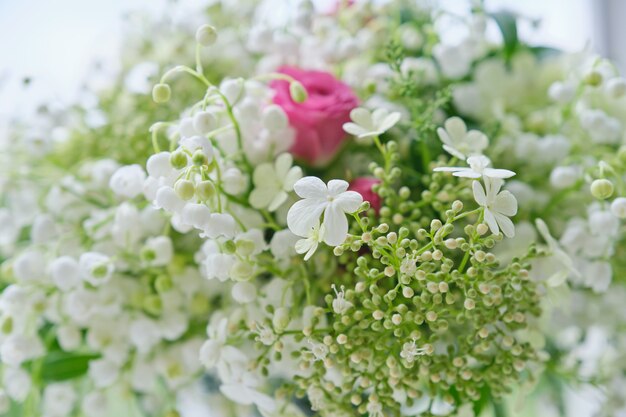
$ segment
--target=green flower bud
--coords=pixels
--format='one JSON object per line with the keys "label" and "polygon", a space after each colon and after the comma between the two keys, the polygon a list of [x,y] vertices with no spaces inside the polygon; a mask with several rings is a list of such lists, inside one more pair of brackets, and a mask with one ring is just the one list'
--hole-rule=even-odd
{"label": "green flower bud", "polygon": [[180,198],[184,200],[189,200],[193,198],[195,194],[195,188],[193,182],[186,180],[182,179],[177,181],[174,187],[175,191]]}
{"label": "green flower bud", "polygon": [[207,163],[207,159],[205,155],[202,150],[198,149],[193,153],[192,158],[192,163],[197,166],[199,166],[203,165]]}
{"label": "green flower bud", "polygon": [[169,291],[173,286],[172,280],[170,276],[166,275],[159,275],[156,279],[154,284],[156,291],[160,294]]}
{"label": "green flower bud", "polygon": [[143,309],[148,313],[152,315],[159,315],[162,310],[162,303],[161,298],[157,295],[153,294],[153,295],[146,296],[143,300]]}
{"label": "green flower bud", "polygon": [[174,152],[170,155],[170,159],[169,161],[172,166],[176,169],[182,169],[186,167],[188,162],[188,158],[186,154],[183,152],[179,150]]}
{"label": "green flower bud", "polygon": [[603,81],[603,77],[602,76],[599,72],[595,71],[592,71],[586,75],[584,79],[584,82],[588,85],[596,87],[597,86],[601,85]]}
{"label": "green flower bud", "polygon": [[302,103],[307,100],[308,94],[306,90],[302,84],[298,81],[292,81],[289,87],[290,93],[292,100],[298,103]]}
{"label": "green flower bud", "polygon": [[196,185],[196,196],[202,201],[207,201],[215,195],[216,190],[214,184],[210,181],[202,181]]}
{"label": "green flower bud", "polygon": [[216,28],[210,25],[206,24],[198,28],[196,32],[196,39],[197,43],[205,47],[213,45],[217,39],[217,32]]}
{"label": "green flower bud", "polygon": [[159,83],[153,87],[152,93],[152,97],[155,103],[165,103],[170,100],[171,94],[171,90],[169,84]]}
{"label": "green flower bud", "polygon": [[614,187],[611,181],[604,179],[597,179],[592,182],[590,189],[592,196],[600,200],[608,199],[612,195],[614,191]]}

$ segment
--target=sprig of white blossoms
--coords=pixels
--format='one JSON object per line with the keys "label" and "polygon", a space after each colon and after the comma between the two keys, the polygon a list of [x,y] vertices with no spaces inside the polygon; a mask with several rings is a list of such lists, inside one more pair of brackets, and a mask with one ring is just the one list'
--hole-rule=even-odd
{"label": "sprig of white blossoms", "polygon": [[476,156],[469,156],[466,161],[470,167],[438,167],[433,170],[437,172],[451,172],[454,176],[466,178],[476,178],[484,177],[505,179],[514,176],[515,172],[509,170],[490,168],[489,166],[491,162],[489,158],[483,155]]}
{"label": "sprig of white blossoms", "polygon": [[[347,191],[349,185],[346,181],[334,179],[325,184],[320,178],[308,176],[297,181],[294,186],[294,192],[303,199],[295,203],[289,210],[287,217],[287,223],[290,230],[296,235],[307,239],[311,238],[322,241],[331,246],[337,246],[344,242],[348,233],[348,223],[346,215],[357,211],[363,200],[362,195],[354,191]],[[323,220],[320,225],[320,217],[323,213]],[[320,227],[323,227],[323,233],[320,233]]]}

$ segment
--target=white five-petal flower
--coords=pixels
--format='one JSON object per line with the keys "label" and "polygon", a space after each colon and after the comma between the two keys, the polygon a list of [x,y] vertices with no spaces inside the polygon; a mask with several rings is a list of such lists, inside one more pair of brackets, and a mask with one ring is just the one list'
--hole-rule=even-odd
{"label": "white five-petal flower", "polygon": [[499,234],[500,230],[508,237],[514,237],[515,233],[514,225],[509,218],[517,213],[517,201],[513,194],[508,191],[499,192],[504,182],[501,178],[490,178],[488,177],[484,179],[485,184],[485,188],[477,181],[473,181],[473,192],[476,202],[484,208],[484,220],[494,234]]}
{"label": "white five-petal flower", "polygon": [[472,130],[468,131],[465,123],[460,117],[451,117],[446,120],[444,124],[444,128],[438,128],[437,132],[440,139],[443,143],[444,150],[456,157],[463,160],[470,156],[480,155],[488,145],[488,139],[486,135],[477,130]]}
{"label": "white five-petal flower", "polygon": [[400,120],[401,116],[399,112],[390,112],[386,109],[382,108],[377,109],[372,112],[362,107],[357,107],[351,111],[350,116],[352,122],[345,123],[343,126],[344,131],[361,139],[366,139],[381,135],[392,127]]}
{"label": "white five-petal flower", "polygon": [[333,246],[339,245],[345,241],[348,231],[348,222],[345,214],[355,212],[363,201],[362,195],[354,191],[347,191],[349,185],[346,181],[334,179],[325,184],[319,177],[307,176],[297,181],[294,186],[294,192],[303,199],[295,203],[289,210],[287,217],[288,228],[295,234],[305,238],[311,237],[311,231],[318,227],[322,213],[323,215],[322,227],[324,228],[323,241],[327,244]]}
{"label": "white five-petal flower", "polygon": [[490,159],[482,155],[472,156],[467,158],[468,167],[438,167],[433,170],[437,172],[452,172],[454,176],[468,178],[472,178],[476,179],[481,177],[490,178],[497,178],[502,179],[509,178],[515,175],[515,172],[504,169],[496,169],[488,167],[491,163]]}
{"label": "white five-petal flower", "polygon": [[253,181],[255,188],[250,195],[250,203],[254,208],[261,209],[267,208],[270,211],[275,211],[287,200],[288,194],[293,188],[294,184],[302,177],[302,171],[300,167],[296,166],[292,166],[293,162],[293,157],[288,153],[283,153],[277,157],[275,163],[263,163],[256,167],[253,176]]}
{"label": "white five-petal flower", "polygon": [[301,254],[305,254],[304,259],[306,262],[314,254],[318,247],[320,242],[324,240],[325,231],[325,227],[319,223],[319,221],[310,231],[308,237],[298,240],[295,244],[295,249],[296,253]]}

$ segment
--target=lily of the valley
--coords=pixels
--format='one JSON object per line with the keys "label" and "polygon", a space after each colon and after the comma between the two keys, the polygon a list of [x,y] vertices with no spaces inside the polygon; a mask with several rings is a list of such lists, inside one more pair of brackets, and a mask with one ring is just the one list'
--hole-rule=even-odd
{"label": "lily of the valley", "polygon": [[467,157],[466,161],[470,167],[438,167],[433,170],[437,172],[452,172],[453,176],[468,178],[472,178],[476,179],[482,177],[496,179],[502,179],[509,178],[515,175],[515,172],[509,170],[490,168],[491,161],[488,157],[481,155]]}
{"label": "lily of the valley", "polygon": [[262,209],[266,208],[270,211],[275,211],[287,200],[289,192],[293,189],[294,183],[302,177],[302,171],[300,167],[296,166],[292,166],[293,162],[293,158],[290,153],[285,153],[278,156],[274,163],[263,163],[256,167],[253,176],[254,189],[250,195],[250,202],[253,207],[258,209]]}
{"label": "lily of the valley", "polygon": [[508,237],[514,237],[515,233],[514,225],[509,218],[517,213],[517,201],[513,194],[508,191],[499,192],[504,182],[501,178],[492,178],[486,177],[484,180],[485,188],[477,181],[473,181],[473,191],[474,197],[477,203],[484,208],[484,220],[494,234],[499,234],[500,230]]}
{"label": "lily of the valley", "polygon": [[372,112],[362,107],[357,107],[350,112],[350,117],[352,121],[344,124],[343,129],[348,133],[355,136],[360,139],[366,139],[381,135],[392,127],[400,120],[401,116],[399,112],[390,112],[386,109],[382,108],[377,109]]}
{"label": "lily of the valley", "polygon": [[[362,195],[354,191],[347,191],[349,185],[346,181],[334,179],[325,184],[319,177],[307,176],[296,182],[294,186],[294,192],[303,199],[295,203],[289,210],[287,217],[288,228],[295,234],[308,239],[312,237],[312,232],[317,226],[324,229],[322,240],[330,246],[336,246],[341,244],[345,241],[348,231],[348,222],[345,214],[355,212],[363,201]],[[323,214],[323,220],[320,227],[320,218]]]}
{"label": "lily of the valley", "polygon": [[437,131],[439,137],[443,144],[444,150],[450,154],[462,160],[470,156],[480,155],[488,145],[488,139],[486,135],[477,130],[472,130],[468,131],[465,123],[460,117],[451,117],[446,120],[444,124],[444,128],[438,128]]}

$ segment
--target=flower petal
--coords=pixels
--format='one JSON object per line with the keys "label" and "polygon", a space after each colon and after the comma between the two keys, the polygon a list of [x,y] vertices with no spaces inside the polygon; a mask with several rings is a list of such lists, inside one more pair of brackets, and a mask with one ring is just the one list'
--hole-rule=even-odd
{"label": "flower petal", "polygon": [[316,241],[310,238],[305,238],[307,239],[302,239],[298,240],[295,244],[295,249],[296,253],[301,254],[308,252],[314,245],[315,242]]}
{"label": "flower petal", "polygon": [[442,143],[443,143],[449,146],[453,146],[454,144],[448,133],[445,129],[441,127],[437,129],[437,133]]}
{"label": "flower petal", "polygon": [[256,186],[269,184],[271,182],[276,182],[277,178],[276,172],[274,171],[274,167],[269,163],[264,163],[257,166],[254,171],[253,176],[253,182]]}
{"label": "flower petal", "polygon": [[335,204],[329,204],[324,211],[324,219],[323,224],[325,229],[324,242],[331,246],[336,246],[342,244],[346,239],[348,231],[348,222],[346,216],[341,208]]}
{"label": "flower petal", "polygon": [[383,132],[388,130],[396,124],[401,118],[401,114],[398,112],[393,112],[385,117],[379,124],[377,122],[377,128],[379,131],[383,131]]}
{"label": "flower petal", "polygon": [[360,107],[355,107],[350,113],[350,118],[352,121],[366,129],[373,129],[372,118],[370,111],[364,108]]}
{"label": "flower petal", "polygon": [[477,203],[481,206],[485,207],[487,204],[486,195],[483,187],[480,183],[479,181],[473,181],[472,185],[474,198]]}
{"label": "flower petal", "polygon": [[497,212],[510,217],[517,214],[518,206],[517,201],[513,194],[505,190],[500,193],[496,196],[492,205],[492,208]]}
{"label": "flower petal", "polygon": [[457,117],[452,117],[445,120],[444,126],[449,136],[453,143],[458,142],[465,139],[465,136],[467,132],[466,124],[461,118]]}
{"label": "flower petal", "polygon": [[466,160],[466,155],[465,155],[460,151],[449,145],[445,144],[441,147],[447,152],[451,155],[462,160]]}
{"label": "flower petal", "polygon": [[469,168],[465,168],[465,169],[454,172],[453,175],[457,177],[468,178],[472,178],[476,179],[481,177],[481,174]]}
{"label": "flower petal", "polygon": [[293,190],[294,185],[302,176],[302,170],[299,166],[294,166],[287,172],[284,178],[283,183],[283,190],[288,192]]}
{"label": "flower petal", "polygon": [[493,234],[499,234],[500,230],[498,224],[494,215],[490,210],[485,208],[484,213],[484,218],[486,223],[489,227]]}
{"label": "flower petal", "polygon": [[328,189],[323,181],[317,177],[313,176],[308,176],[300,179],[294,185],[294,190],[299,197],[310,199],[325,199],[328,194]]}
{"label": "flower petal", "polygon": [[268,205],[268,209],[271,213],[272,212],[276,210],[287,200],[288,196],[288,195],[285,191],[281,190],[274,196],[274,197]]}
{"label": "flower petal", "polygon": [[487,136],[483,133],[477,130],[470,130],[466,136],[466,140],[470,146],[473,152],[479,153],[483,151],[487,147],[489,143]]}
{"label": "flower petal", "polygon": [[515,230],[513,222],[509,218],[502,214],[498,213],[494,213],[495,219],[496,217],[497,222],[505,236],[511,238],[515,236]]}
{"label": "flower petal", "polygon": [[262,209],[267,207],[277,194],[278,190],[272,189],[268,187],[256,187],[251,193],[249,197],[249,201],[253,208]]}
{"label": "flower petal", "polygon": [[349,185],[347,181],[337,179],[333,179],[328,182],[328,194],[331,196],[335,197],[344,192],[348,189]]}
{"label": "flower petal", "polygon": [[346,213],[352,213],[356,211],[364,200],[361,194],[355,191],[346,191],[337,196],[332,204],[339,206],[338,207]]}
{"label": "flower petal", "polygon": [[293,158],[291,154],[287,153],[283,153],[276,158],[275,165],[275,172],[278,179],[282,181],[293,164]]}
{"label": "flower petal", "polygon": [[433,171],[438,172],[455,172],[460,171],[467,170],[470,168],[464,167],[438,167],[433,169]]}
{"label": "flower petal", "polygon": [[516,175],[516,173],[512,171],[504,169],[485,168],[483,171],[483,175],[487,177],[504,179],[512,177]]}
{"label": "flower petal", "polygon": [[368,134],[371,130],[366,129],[361,126],[351,122],[350,122],[343,124],[343,130],[349,134],[353,135],[354,136],[360,136],[364,134]]}
{"label": "flower petal", "polygon": [[290,230],[295,234],[302,237],[308,237],[311,229],[318,225],[320,216],[328,204],[328,201],[323,201],[311,199],[305,199],[295,203],[289,210],[287,216],[287,223]]}

